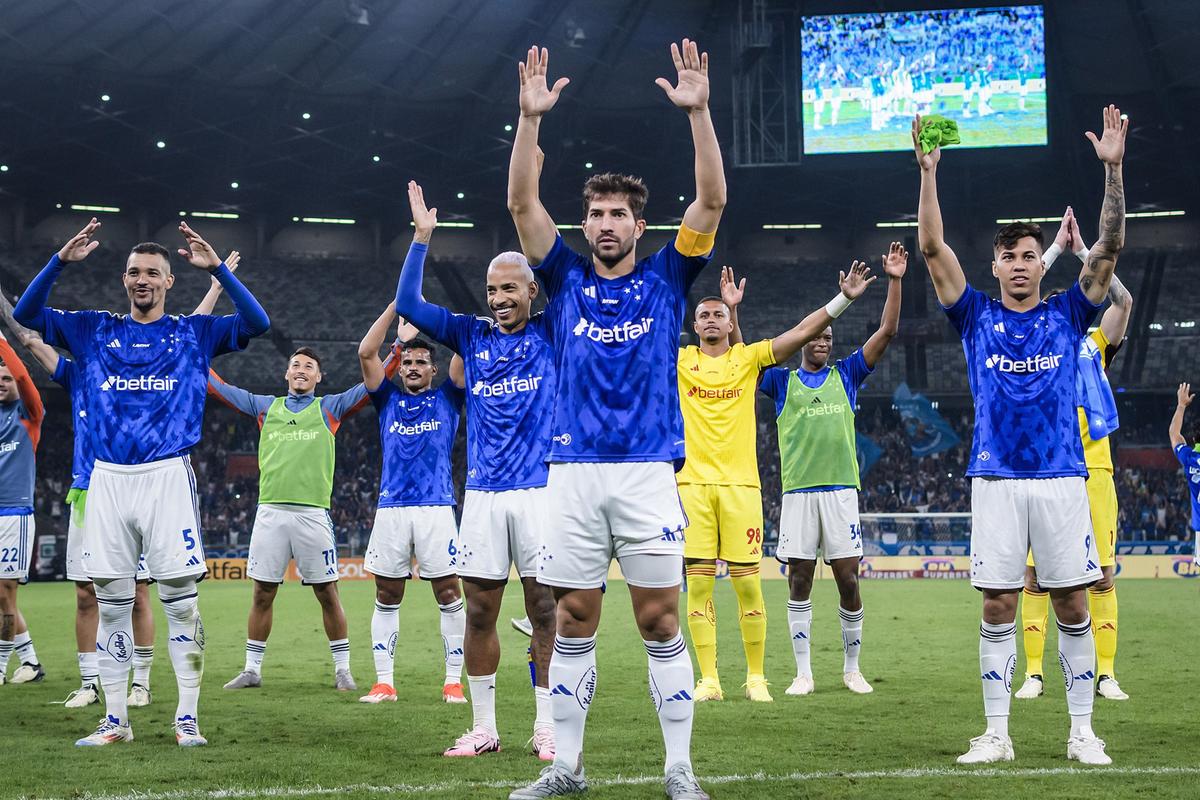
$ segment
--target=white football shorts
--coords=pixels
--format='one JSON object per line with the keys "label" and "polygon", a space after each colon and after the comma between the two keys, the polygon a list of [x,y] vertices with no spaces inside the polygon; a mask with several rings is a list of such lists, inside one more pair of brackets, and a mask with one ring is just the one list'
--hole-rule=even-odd
{"label": "white football shorts", "polygon": [[331,519],[327,508],[290,504],[258,504],[250,543],[247,574],[251,579],[267,583],[283,583],[289,560],[294,559],[302,581],[306,585],[332,582],[338,580],[337,547]]}
{"label": "white football shorts", "polygon": [[364,569],[371,574],[387,578],[408,578],[412,576],[412,560],[416,559],[420,579],[433,579],[455,574],[458,563],[457,533],[452,505],[431,506],[381,507],[377,511],[364,560]]}
{"label": "white football shorts", "polygon": [[510,574],[510,565],[514,565],[520,578],[536,577],[546,520],[547,491],[545,487],[495,491],[466,490],[459,528],[459,560],[457,572],[460,576],[492,580],[506,580]]}
{"label": "white football shorts", "polygon": [[860,520],[858,491],[852,487],[832,490],[787,493],[783,495],[780,517],[780,530],[776,558],[785,563],[790,559],[816,560],[819,549],[826,563],[843,558],[860,558],[864,555]]}

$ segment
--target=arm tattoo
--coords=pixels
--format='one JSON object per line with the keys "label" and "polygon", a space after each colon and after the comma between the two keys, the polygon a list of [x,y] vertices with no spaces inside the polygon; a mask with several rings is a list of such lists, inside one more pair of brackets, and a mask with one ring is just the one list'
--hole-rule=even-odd
{"label": "arm tattoo", "polygon": [[1123,308],[1127,306],[1132,300],[1131,294],[1114,273],[1108,292],[1108,299],[1115,305]]}
{"label": "arm tattoo", "polygon": [[1120,165],[1113,165],[1105,163],[1105,193],[1100,216],[1099,237],[1089,253],[1079,280],[1080,287],[1086,292],[1098,284],[1108,291],[1118,255],[1124,244],[1125,203]]}

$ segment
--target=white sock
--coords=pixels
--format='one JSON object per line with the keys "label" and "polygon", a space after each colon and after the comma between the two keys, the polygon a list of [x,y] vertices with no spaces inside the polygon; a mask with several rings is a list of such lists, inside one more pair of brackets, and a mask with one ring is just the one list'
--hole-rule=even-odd
{"label": "white sock", "polygon": [[587,714],[595,693],[597,676],[595,650],[596,636],[581,638],[556,636],[548,673],[556,741],[555,764],[575,774],[582,772],[582,746]]}
{"label": "white sock", "polygon": [[1071,717],[1071,735],[1079,734],[1093,736],[1091,721],[1095,691],[1095,657],[1094,636],[1089,618],[1074,626],[1058,621],[1059,662],[1064,675],[1068,711]]}
{"label": "white sock", "polygon": [[133,662],[133,683],[150,689],[150,675],[154,654],[154,645],[144,647],[135,645]]}
{"label": "white sock", "polygon": [[812,676],[810,657],[811,650],[810,637],[812,618],[812,605],[810,600],[798,601],[789,600],[787,605],[788,611],[788,620],[791,633],[792,643],[798,676]]}
{"label": "white sock", "polygon": [[394,687],[394,656],[398,630],[398,615],[399,605],[388,605],[376,601],[371,623],[372,649],[377,675],[376,682]]}
{"label": "white sock", "polygon": [[1011,686],[1016,664],[1016,623],[993,624],[982,622],[980,628],[979,660],[985,712],[988,729],[1002,736],[1008,736],[1008,719],[1011,701]]}
{"label": "white sock", "polygon": [[349,669],[350,655],[350,647],[348,638],[336,640],[330,640],[329,644],[335,672]]}
{"label": "white sock", "polygon": [[179,579],[175,582],[159,582],[159,593],[168,622],[168,650],[178,689],[178,703],[175,717],[176,721],[188,719],[198,721],[198,702],[203,669],[205,639],[203,626],[198,608],[198,596],[195,579]]}
{"label": "white sock", "polygon": [[861,648],[864,611],[861,607],[858,611],[849,611],[839,606],[839,616],[841,625],[844,651],[844,673],[859,672],[859,656]]}
{"label": "white sock", "polygon": [[468,676],[470,691],[470,700],[472,705],[474,728],[484,728],[493,734],[497,735],[495,715],[495,682],[496,674],[484,676]]}
{"label": "white sock", "polygon": [[262,664],[265,657],[265,652],[267,645],[266,641],[247,639],[245,648],[246,652],[244,671],[261,674]]}
{"label": "white sock", "polygon": [[535,713],[534,730],[545,728],[553,728],[554,720],[551,704],[551,692],[549,687],[540,687],[534,686],[535,698]]}
{"label": "white sock", "polygon": [[692,695],[694,680],[692,662],[682,635],[678,633],[674,638],[666,642],[643,641],[648,654],[650,691],[657,710],[665,744],[666,756],[665,764],[668,769],[680,763],[690,766],[690,745],[694,706]]}
{"label": "white sock", "polygon": [[13,642],[15,651],[21,664],[40,664],[38,660],[29,632],[28,631],[15,635]]}
{"label": "white sock", "polygon": [[104,692],[107,716],[120,724],[128,724],[127,689],[130,665],[133,655],[132,615],[134,600],[134,579],[117,579],[109,581],[96,581],[95,586],[99,615],[97,634],[98,671]]}
{"label": "white sock", "polygon": [[14,647],[13,640],[0,640],[0,673],[6,673],[9,660]]}
{"label": "white sock", "polygon": [[445,685],[460,684],[462,680],[464,657],[464,641],[466,617],[462,598],[444,606],[439,603],[441,636],[443,640],[445,657]]}
{"label": "white sock", "polygon": [[100,684],[97,652],[94,650],[89,653],[81,652],[77,654],[77,658],[81,677],[81,686],[90,684],[98,688]]}

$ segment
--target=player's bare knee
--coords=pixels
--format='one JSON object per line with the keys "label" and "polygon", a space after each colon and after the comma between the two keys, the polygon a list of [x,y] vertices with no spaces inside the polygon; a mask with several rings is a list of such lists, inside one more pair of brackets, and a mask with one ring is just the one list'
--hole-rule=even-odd
{"label": "player's bare knee", "polygon": [[1067,625],[1078,625],[1088,619],[1088,610],[1086,590],[1080,586],[1060,589],[1050,589],[1051,601],[1055,617],[1060,623]]}
{"label": "player's bare knee", "polygon": [[461,591],[457,579],[451,581],[444,581],[434,582],[433,589],[436,601],[439,605],[448,605],[455,602],[461,598]]}
{"label": "player's bare knee", "polygon": [[255,581],[252,596],[252,603],[255,609],[259,611],[265,611],[272,607],[278,589],[278,585]]}
{"label": "player's bare knee", "polygon": [[678,604],[665,602],[650,602],[641,604],[635,610],[635,616],[638,628],[644,640],[649,641],[667,641],[675,637],[679,631],[679,625]]}
{"label": "player's bare knee", "polygon": [[384,578],[376,576],[376,598],[379,603],[386,605],[400,605],[404,594],[405,579],[396,579]]}
{"label": "player's bare knee", "polygon": [[95,592],[93,585],[89,582],[76,582],[76,603],[77,611],[83,613],[89,612],[95,610],[97,604]]}
{"label": "player's bare knee", "polygon": [[1016,617],[1018,595],[1016,590],[996,590],[984,589],[983,594],[983,621],[989,624],[1005,624],[1014,622]]}
{"label": "player's bare knee", "polygon": [[789,564],[787,577],[789,586],[790,599],[794,601],[804,601],[810,599],[815,569],[815,563],[792,560]]}
{"label": "player's bare knee", "polygon": [[1104,592],[1113,588],[1115,576],[1115,567],[1102,567],[1102,577],[1094,583],[1090,588],[1094,591],[1099,592]]}
{"label": "player's bare knee", "polygon": [[550,591],[536,591],[531,593],[527,593],[525,605],[527,615],[533,628],[537,631],[546,631],[553,633],[555,626],[555,604]]}
{"label": "player's bare knee", "polygon": [[[323,608],[330,609],[340,607],[340,600],[336,580],[328,583],[316,584],[312,586],[315,596],[318,602]],[[271,596],[274,597],[274,591]]]}

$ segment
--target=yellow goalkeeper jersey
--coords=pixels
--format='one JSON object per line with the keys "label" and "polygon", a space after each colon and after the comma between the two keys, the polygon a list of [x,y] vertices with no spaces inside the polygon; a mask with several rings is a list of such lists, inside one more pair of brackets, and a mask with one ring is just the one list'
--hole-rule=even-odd
{"label": "yellow goalkeeper jersey", "polygon": [[676,477],[680,484],[760,486],[757,465],[755,395],[761,372],[775,363],[770,340],[763,340],[748,345],[736,344],[719,357],[710,357],[693,345],[680,350],[677,364],[678,388],[685,432],[685,465]]}

